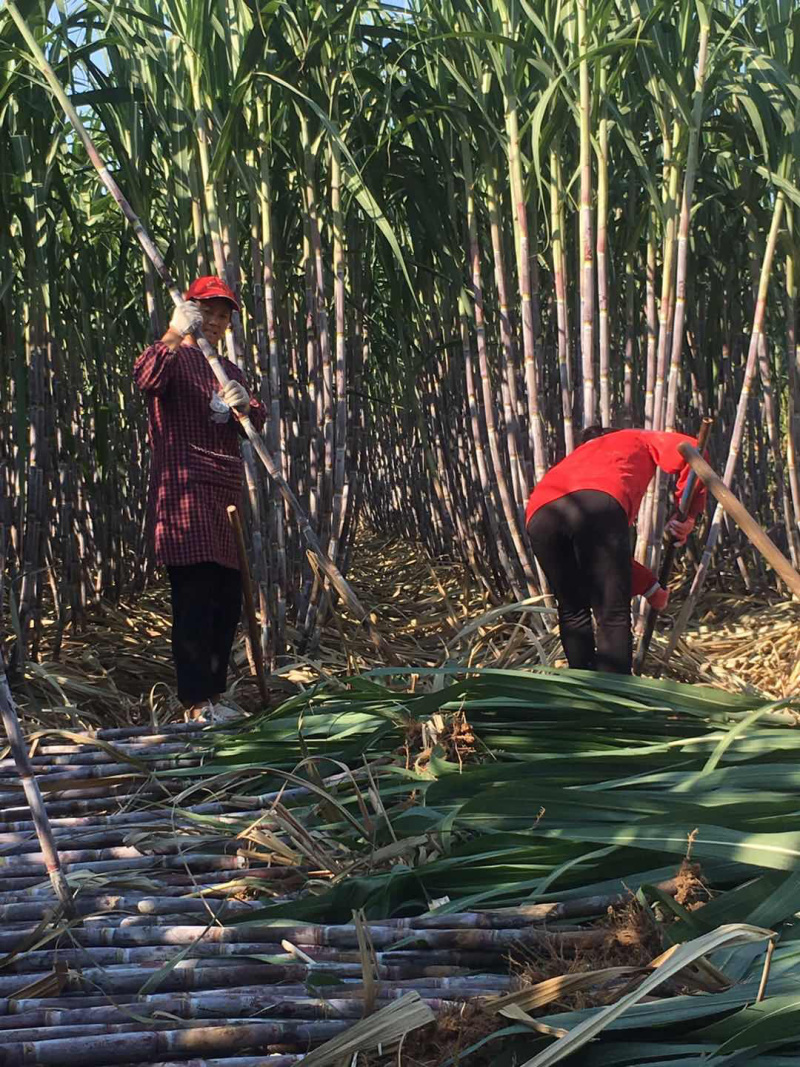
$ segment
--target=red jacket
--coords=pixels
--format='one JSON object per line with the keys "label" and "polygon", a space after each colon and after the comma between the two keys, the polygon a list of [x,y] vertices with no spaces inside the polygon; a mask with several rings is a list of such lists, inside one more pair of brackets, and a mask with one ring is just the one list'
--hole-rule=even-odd
{"label": "red jacket", "polygon": [[[233,419],[220,424],[212,421],[210,407],[212,393],[220,390],[216,378],[199,348],[183,345],[173,350],[158,341],[137,358],[132,376],[147,400],[151,457],[148,527],[154,543],[156,563],[163,566],[214,562],[236,570],[240,566],[226,506],[242,504],[243,462],[239,451],[240,433]],[[255,428],[260,431],[267,414],[262,404],[252,397],[249,414]],[[246,385],[243,374],[227,359],[220,360],[228,376]]]}
{"label": "red jacket", "polygon": [[[531,495],[526,509],[526,526],[537,509],[569,493],[584,490],[595,490],[607,493],[621,504],[631,525],[635,522],[643,498],[657,467],[669,474],[679,474],[675,495],[677,508],[691,470],[677,449],[679,444],[688,443],[696,447],[696,439],[682,434],[630,429],[619,431],[596,438],[581,446],[548,471]],[[642,595],[657,581],[652,571],[633,560],[633,595]],[[705,485],[699,483],[689,514],[694,517],[704,509],[706,498]]]}

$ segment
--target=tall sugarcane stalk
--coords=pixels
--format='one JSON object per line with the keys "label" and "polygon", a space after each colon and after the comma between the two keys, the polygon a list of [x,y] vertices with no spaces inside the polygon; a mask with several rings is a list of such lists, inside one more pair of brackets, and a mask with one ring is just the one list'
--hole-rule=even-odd
{"label": "tall sugarcane stalk", "polygon": [[610,370],[611,359],[610,353],[609,292],[607,230],[609,203],[609,184],[608,163],[609,143],[608,118],[605,103],[607,96],[607,64],[602,61],[600,66],[599,89],[602,110],[599,122],[597,160],[598,165],[597,182],[597,232],[596,239],[598,310],[600,410],[601,425],[610,426],[612,420]]}
{"label": "tall sugarcane stalk", "polygon": [[[13,0],[8,0],[6,7],[30,50],[34,64],[44,77],[80,139],[101,180],[133,228],[137,238],[158,272],[176,305],[183,301],[182,293],[172,278],[158,250],[100,157],[91,138]],[[365,626],[376,648],[386,652],[385,643],[377,631],[371,619],[334,563],[327,558],[300,504],[247,415],[239,417],[239,423],[256,453],[292,511],[303,536],[321,571],[330,581],[359,622]],[[220,386],[228,385],[229,380],[218,357],[203,336],[196,338]]]}
{"label": "tall sugarcane stalk", "polygon": [[[701,22],[691,127],[678,230],[675,290],[675,308],[672,329],[672,341],[664,429],[668,432],[675,432],[678,389],[684,344],[690,225],[695,180],[697,171],[704,100],[705,76],[710,34],[709,17],[704,5],[700,3]],[[654,491],[657,508],[650,530],[649,557],[654,568],[659,566],[661,536],[666,518],[667,498],[667,480],[657,470]]]}
{"label": "tall sugarcane stalk", "polygon": [[[729,488],[732,484],[740,453],[752,385],[755,377],[760,339],[763,331],[771,269],[782,221],[784,205],[784,192],[777,191],[770,228],[760,272],[758,291],[744,375],[731,436],[729,451],[722,480]],[[715,510],[700,563],[694,576],[690,590],[670,634],[665,660],[669,659],[685,629],[696,604],[709,570],[713,553],[721,530],[723,509],[719,503]]]}
{"label": "tall sugarcane stalk", "polygon": [[[539,400],[539,387],[536,362],[536,345],[532,288],[529,226],[521,159],[518,105],[515,87],[515,71],[511,49],[507,46],[504,50],[504,69],[503,90],[505,101],[505,126],[508,144],[508,162],[520,299],[520,309],[524,359],[524,372],[527,396],[528,436],[530,454],[533,464],[535,482],[539,482],[544,475],[547,462]],[[504,26],[509,37],[514,30],[509,12],[504,10]]]}
{"label": "tall sugarcane stalk", "polygon": [[792,242],[785,261],[786,353],[788,369],[788,391],[786,445],[787,459],[787,472],[795,520],[795,527],[790,543],[790,550],[795,568],[800,564],[800,478],[798,474],[797,448],[800,435],[797,424],[800,417],[800,345],[797,332],[797,293],[796,260],[792,238],[793,232],[793,214],[790,207],[787,211],[789,237]]}
{"label": "tall sugarcane stalk", "polygon": [[479,244],[476,211],[475,184],[471,154],[466,137],[461,138],[469,249],[470,281],[484,416],[495,480],[508,536],[524,575],[529,597],[535,595],[537,588],[519,524],[517,508],[511,496],[500,450],[495,417],[495,401],[490,374],[486,340],[483,288],[481,269],[481,252]]}
{"label": "tall sugarcane stalk", "polygon": [[594,296],[595,292],[594,249],[592,217],[591,93],[588,56],[589,44],[586,0],[577,0],[576,43],[579,60],[579,126],[580,148],[580,251],[581,291],[581,345],[583,376],[583,424],[585,428],[594,422],[597,404],[594,365]]}
{"label": "tall sugarcane stalk", "polygon": [[[207,224],[212,246],[214,264],[217,275],[226,279],[233,292],[238,295],[240,289],[238,272],[223,241],[223,229],[218,210],[216,192],[211,176],[209,149],[210,138],[209,119],[203,104],[200,85],[200,71],[198,57],[190,52],[190,80],[195,117],[195,126]],[[253,555],[257,586],[262,589],[266,586],[265,561],[263,550],[261,509],[253,450],[250,440],[244,440],[241,445],[254,549]],[[225,341],[229,362],[243,370],[243,334],[240,312],[233,308],[230,327],[225,333]],[[261,619],[262,645],[266,645],[267,615]]]}
{"label": "tall sugarcane stalk", "polygon": [[573,414],[572,378],[570,362],[569,321],[567,294],[566,259],[564,248],[564,229],[563,186],[560,160],[558,151],[552,150],[550,156],[550,216],[552,236],[552,251],[556,309],[556,324],[558,340],[558,360],[564,430],[564,442],[566,454],[571,453],[575,448]]}
{"label": "tall sugarcane stalk", "polygon": [[[646,306],[645,310],[646,324],[644,414],[644,428],[650,430],[654,429],[653,422],[656,357],[658,330],[658,324],[655,293],[656,261],[655,224],[652,210],[649,219],[645,269],[646,281]],[[642,545],[641,552],[645,551]]]}
{"label": "tall sugarcane stalk", "polygon": [[[487,177],[486,192],[493,256],[495,283],[497,290],[501,340],[502,364],[501,374],[504,418],[506,431],[506,440],[515,501],[521,512],[527,488],[524,466],[520,452],[519,424],[517,415],[518,409],[516,352],[511,321],[502,234],[500,223],[500,209],[498,200],[496,171],[490,166],[490,173]],[[520,526],[523,515],[519,515]]]}
{"label": "tall sugarcane stalk", "polygon": [[[652,429],[659,431],[664,430],[665,402],[665,389],[667,374],[667,355],[670,349],[675,290],[676,219],[680,169],[675,154],[679,136],[679,124],[675,121],[672,137],[665,136],[663,142],[665,181],[665,210],[666,220],[664,229],[661,296],[659,304],[657,346],[655,357],[655,375],[653,396]],[[646,563],[652,550],[652,536],[657,498],[657,487],[660,483],[658,478],[650,483],[641,509],[637,533],[637,556]]]}

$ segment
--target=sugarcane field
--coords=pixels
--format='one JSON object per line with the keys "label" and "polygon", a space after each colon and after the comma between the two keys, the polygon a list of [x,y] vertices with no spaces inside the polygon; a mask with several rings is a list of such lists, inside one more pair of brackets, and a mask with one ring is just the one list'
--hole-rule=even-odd
{"label": "sugarcane field", "polygon": [[0,0],[0,1022],[0,1067],[614,1067],[800,1067],[800,1],[783,0]]}

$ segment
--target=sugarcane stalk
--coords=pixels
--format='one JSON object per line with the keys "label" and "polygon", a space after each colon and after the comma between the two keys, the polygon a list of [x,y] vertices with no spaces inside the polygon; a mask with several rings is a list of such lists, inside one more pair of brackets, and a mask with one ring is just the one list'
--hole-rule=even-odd
{"label": "sugarcane stalk", "polygon": [[[137,238],[167,287],[175,305],[181,304],[183,297],[157,248],[102,160],[90,136],[13,0],[7,0],[6,7],[27,45],[35,65],[43,75],[80,139],[101,180],[133,228]],[[292,511],[304,538],[320,569],[337,591],[358,622],[364,626],[377,650],[384,656],[389,652],[368,611],[361,604],[343,575],[323,551],[320,542],[298,500],[248,416],[236,413],[241,428]],[[220,385],[224,387],[230,382],[217,355],[198,330],[197,341]],[[319,308],[321,320],[326,323],[324,308]]]}
{"label": "sugarcane stalk", "polygon": [[[491,501],[492,491],[487,460],[483,440],[480,412],[475,381],[469,326],[469,320],[465,297],[461,295],[459,301],[459,317],[470,431],[473,448],[472,452],[485,501]],[[494,508],[487,507],[487,518],[494,537],[494,543],[504,572],[512,589],[516,591],[518,598],[524,598],[523,586],[519,580],[505,547]]]}
{"label": "sugarcane stalk", "polygon": [[[351,962],[326,961],[318,966],[287,958],[286,963],[238,963],[235,958],[226,961],[210,958],[172,960],[168,969],[163,962],[156,961],[146,970],[141,963],[131,966],[93,966],[90,954],[80,971],[68,976],[66,988],[72,995],[70,1003],[75,1004],[74,993],[91,994],[100,988],[107,995],[139,995],[144,979],[157,977],[158,989],[165,993],[190,992],[201,993],[208,989],[228,989],[242,987],[261,988],[279,984],[307,982],[309,977],[320,972],[340,979],[361,980],[363,972],[360,960]],[[378,977],[382,982],[411,981],[414,987],[426,979],[463,978],[478,966],[485,969],[485,960],[473,953],[438,953],[422,962],[419,955],[378,964]],[[25,986],[52,976],[52,964],[47,970],[22,976],[15,974],[0,975],[0,1009],[12,1001],[21,1008],[25,1007],[25,998],[18,995]],[[507,968],[502,955],[493,954],[493,963],[498,970]],[[27,1002],[28,1007],[41,1007],[34,999]]]}
{"label": "sugarcane stalk", "polygon": [[[653,608],[649,606],[634,662],[634,672],[641,674],[652,639],[658,614]],[[677,544],[674,538],[670,538],[659,571],[658,581],[662,588],[667,589],[669,584],[677,550]],[[688,517],[695,494],[699,487],[697,473],[691,472],[688,479],[677,514],[678,521],[684,521]],[[698,436],[698,447],[701,453],[705,450],[713,421],[709,418],[704,418]]]}
{"label": "sugarcane stalk", "polygon": [[[664,430],[665,404],[665,386],[667,378],[667,361],[672,333],[675,294],[676,242],[680,168],[675,157],[679,140],[679,123],[675,121],[672,139],[666,132],[663,138],[664,159],[666,224],[664,230],[661,296],[658,312],[658,327],[652,419],[652,429],[659,431]],[[649,557],[652,547],[651,542],[660,477],[657,471],[656,476],[649,485],[641,508],[637,531],[637,558],[649,565]]]}
{"label": "sugarcane stalk", "polygon": [[[50,1040],[61,1035],[49,1029],[88,1026],[108,1026],[107,1032],[124,1032],[120,1028],[132,1013],[141,1017],[141,1021],[126,1024],[129,1031],[144,1030],[152,1026],[162,1029],[177,1029],[175,1022],[150,1017],[156,1012],[168,1013],[177,1020],[195,1021],[200,1025],[218,1024],[221,1018],[249,1019],[267,1011],[272,1018],[323,1019],[333,1017],[356,1019],[363,1015],[364,1001],[360,992],[350,985],[325,998],[309,996],[302,986],[287,987],[273,986],[251,993],[221,990],[201,992],[190,998],[177,998],[172,994],[143,998],[134,1005],[103,1006],[73,1010],[52,1008],[29,1011],[0,1020],[0,1042],[30,1038],[32,1030],[47,1027],[46,1038]],[[421,1000],[435,1011],[451,1009],[472,998],[491,997],[505,991],[503,987],[495,988],[487,985],[448,990],[445,996],[435,996],[421,989]],[[396,988],[382,988],[377,1007],[382,1007],[405,996],[408,990],[403,986]]]}
{"label": "sugarcane stalk", "polygon": [[328,554],[334,562],[339,558],[341,538],[345,517],[345,472],[347,453],[347,401],[345,287],[345,231],[343,221],[341,197],[342,168],[339,148],[335,141],[331,144],[331,209],[332,213],[335,319],[335,412],[333,432],[335,450],[333,471],[331,533]]}
{"label": "sugarcane stalk", "polygon": [[[261,147],[257,188],[261,223],[259,244],[263,267],[264,314],[268,341],[268,373],[270,412],[268,427],[268,446],[285,476],[286,472],[286,455],[281,408],[282,391],[281,356],[278,338],[278,326],[275,310],[274,245],[272,211],[272,196],[269,135],[270,131],[267,120],[267,109],[263,99],[260,95],[256,101],[256,134],[268,142]],[[268,591],[274,602],[274,621],[272,637],[272,653],[275,657],[282,651],[285,631],[287,574],[286,541],[284,523],[284,502],[276,494],[271,503],[271,526],[276,578]]]}
{"label": "sugarcane stalk", "polygon": [[252,584],[242,526],[237,507],[230,504],[226,510],[233,530],[242,580],[243,598],[252,654],[259,692],[265,706],[269,703],[269,692],[266,681],[260,630],[256,614]]}
{"label": "sugarcane stalk", "polygon": [[[750,394],[755,374],[760,336],[763,331],[770,275],[782,219],[785,198],[783,191],[779,190],[775,197],[770,229],[762,262],[756,303],[745,369],[733,427],[729,452],[723,477],[724,484],[729,487],[733,481],[743,437]],[[689,592],[671,632],[664,662],[668,661],[685,629],[705,581],[720,532],[723,512],[722,504],[718,503],[710,527],[701,561],[696,572]]]}
{"label": "sugarcane stalk", "polygon": [[609,283],[607,238],[609,189],[608,170],[609,144],[609,125],[606,106],[608,69],[607,62],[600,61],[599,92],[601,112],[599,123],[597,161],[598,165],[597,184],[597,232],[596,237],[599,355],[600,413],[602,426],[610,426],[612,421],[611,400],[610,365]]}
{"label": "sugarcane stalk", "polygon": [[[127,1006],[138,1005],[142,1015],[151,1007],[154,1011],[169,1010],[165,1005],[189,1001],[201,1008],[214,1002],[219,995],[252,996],[276,999],[282,997],[308,997],[311,992],[307,980],[270,985],[261,984],[231,988],[229,983],[193,991],[193,996],[181,998],[170,992],[142,994],[119,994],[111,1005],[105,995],[83,996],[77,1009],[75,997],[22,998],[14,1004],[6,999],[0,1001],[0,1027],[9,1028],[14,1026],[14,1014],[28,1016],[43,1010],[58,1012],[65,1024],[78,1017],[76,1011],[87,1012],[87,1021],[100,1021]],[[411,988],[427,993],[443,995],[447,999],[458,999],[464,995],[503,992],[513,985],[512,976],[499,974],[462,975],[449,976],[425,976],[417,978],[403,978],[384,981],[383,986],[390,993]],[[356,997],[363,995],[363,985],[349,980],[343,980],[332,985],[330,990]]]}
{"label": "sugarcane stalk", "polygon": [[[658,321],[655,291],[656,267],[655,212],[651,209],[646,250],[646,291],[645,304],[646,326],[645,388],[644,401],[644,429],[653,430],[654,392],[655,386]],[[637,556],[641,561],[645,547],[638,543]]]}
{"label": "sugarcane stalk", "polygon": [[797,339],[797,262],[793,234],[793,213],[789,211],[787,221],[791,244],[786,256],[785,268],[786,310],[786,352],[788,371],[788,387],[786,449],[786,466],[791,496],[794,520],[790,546],[794,566],[800,565],[800,477],[798,473],[798,442],[800,438],[798,431],[798,422],[800,418],[800,346]]}
{"label": "sugarcane stalk", "polygon": [[[189,865],[194,872],[204,871],[241,870],[247,867],[247,861],[241,856],[218,856],[201,853],[182,853],[175,856],[144,856],[128,859],[79,861],[68,865],[70,872],[85,870],[95,873],[141,870],[157,870],[184,871]],[[4,879],[10,882],[15,879],[24,882],[32,878],[35,885],[42,877],[41,865],[36,863],[9,865],[4,871]],[[53,860],[44,860],[49,867]]]}
{"label": "sugarcane stalk", "polygon": [[[690,229],[694,186],[697,172],[705,90],[706,67],[710,32],[710,20],[700,4],[701,21],[690,136],[678,227],[674,303],[674,319],[671,325],[671,350],[664,427],[667,432],[675,432],[678,391],[685,332],[686,288],[688,269]],[[648,550],[652,568],[658,568],[663,527],[666,515],[666,477],[657,469],[653,487],[654,515],[651,523]],[[647,650],[640,641],[641,666]],[[649,627],[652,638],[652,625],[648,617],[644,627]]]}
{"label": "sugarcane stalk", "polygon": [[594,272],[594,249],[592,215],[591,106],[591,93],[588,58],[589,42],[586,0],[576,0],[577,19],[575,24],[576,47],[579,57],[579,109],[580,163],[580,259],[581,281],[581,343],[583,374],[583,393],[584,397],[583,424],[586,428],[594,422],[597,403],[594,368],[594,301],[595,295]]}
{"label": "sugarcane stalk", "polygon": [[7,738],[13,754],[19,778],[29,806],[41,848],[42,860],[57,898],[67,917],[72,918],[75,914],[73,896],[62,868],[58,850],[54,842],[52,830],[38,782],[33,772],[14,703],[5,672],[5,665],[0,653],[0,713]]}
{"label": "sugarcane stalk", "polygon": [[[211,1059],[192,1057],[191,1062],[192,1067],[294,1067],[302,1062],[305,1057],[304,1054],[275,1054],[266,1059],[264,1055],[227,1058],[215,1056]],[[186,1067],[186,1060],[177,1061],[161,1061],[149,1067]]]}
{"label": "sugarcane stalk", "polygon": [[566,273],[566,257],[564,251],[564,223],[562,174],[558,150],[552,150],[550,154],[550,201],[553,269],[556,304],[559,376],[563,419],[565,452],[569,455],[574,449],[573,403],[570,361],[569,326]]}
{"label": "sugarcane stalk", "polygon": [[7,1061],[24,1067],[34,1064],[38,1067],[83,1067],[148,1062],[169,1053],[196,1055],[277,1044],[285,1044],[302,1049],[326,1041],[348,1029],[348,1022],[333,1020],[298,1024],[287,1021],[234,1024],[177,1030],[106,1034],[9,1043],[2,1049]]}
{"label": "sugarcane stalk", "polygon": [[501,455],[495,417],[495,403],[490,374],[486,338],[481,258],[476,215],[475,186],[471,153],[467,137],[462,135],[461,141],[469,247],[470,282],[484,417],[493,466],[493,472],[508,536],[523,574],[529,596],[537,595],[538,590],[518,521],[517,509],[509,491],[503,459]]}
{"label": "sugarcane stalk", "polygon": [[[503,89],[505,100],[505,119],[508,149],[509,182],[513,204],[512,217],[514,227],[520,296],[524,362],[524,373],[527,395],[529,453],[534,465],[535,482],[539,482],[546,472],[547,459],[540,408],[539,386],[536,364],[536,344],[532,295],[529,228],[520,153],[519,116],[512,48],[504,47]],[[506,7],[503,19],[503,29],[507,38],[513,38],[517,27],[512,26],[511,9]]]}
{"label": "sugarcane stalk", "polygon": [[[315,926],[287,923],[275,927],[252,923],[242,923],[232,926],[207,928],[203,926],[177,924],[169,926],[131,926],[102,929],[89,927],[73,931],[71,937],[76,943],[87,947],[108,945],[116,947],[171,945],[191,945],[202,938],[206,944],[259,944],[277,949],[282,937],[305,949],[322,947],[341,948],[357,948],[357,931],[354,925]],[[394,927],[371,925],[370,934],[376,949],[389,950],[406,932],[416,948],[423,945],[426,950],[455,949],[461,951],[503,953],[515,945],[548,946],[565,952],[604,943],[610,937],[607,930],[573,930],[553,932],[530,929],[477,929],[470,927],[455,930],[425,929],[405,932]],[[20,931],[0,931],[0,948],[11,951],[19,941]],[[195,866],[187,856],[187,865]]]}
{"label": "sugarcane stalk", "polygon": [[[217,1025],[221,1019],[233,1019],[238,1023],[258,1017],[268,1022],[290,1019],[314,1021],[330,1019],[353,1020],[361,1018],[364,1012],[364,997],[355,993],[350,986],[326,998],[309,996],[301,988],[293,994],[274,986],[268,992],[245,994],[220,990],[183,999],[168,995],[149,1009],[138,1003],[127,1010],[125,1005],[82,1009],[75,1011],[46,1009],[0,1020],[0,1041],[6,1043],[30,1039],[33,1029],[41,1028],[47,1041],[70,1036],[85,1036],[91,1033],[121,1033],[150,1030],[180,1030]],[[457,993],[448,992],[446,996],[421,995],[420,1000],[435,1012],[448,1011],[473,998],[497,996],[498,990],[468,987]],[[409,990],[402,988],[383,989],[375,1003],[378,1010],[405,997]],[[172,1019],[153,1018],[151,1012],[169,1013]],[[141,1016],[138,1020],[130,1021],[130,1014]]]}
{"label": "sugarcane stalk", "polygon": [[[634,422],[633,414],[634,408],[634,361],[637,350],[636,335],[636,286],[635,271],[636,253],[634,247],[627,247],[625,257],[625,297],[626,313],[625,344],[623,362],[624,367],[623,376],[622,427],[632,429]],[[628,199],[626,211],[629,235],[635,229],[635,215],[637,203],[637,186],[631,177],[628,188]]]}
{"label": "sugarcane stalk", "polygon": [[[487,206],[489,217],[500,326],[503,388],[503,399],[507,446],[515,497],[522,511],[527,485],[519,444],[519,433],[516,352],[510,315],[509,299],[497,187],[496,167],[492,166],[487,181]],[[520,514],[519,519],[522,526],[524,516]]]}

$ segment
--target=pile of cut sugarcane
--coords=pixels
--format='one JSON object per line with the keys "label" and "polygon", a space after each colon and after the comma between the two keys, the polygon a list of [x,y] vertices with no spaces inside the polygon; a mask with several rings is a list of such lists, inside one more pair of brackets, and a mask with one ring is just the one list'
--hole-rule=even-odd
{"label": "pile of cut sugarcane", "polygon": [[[527,939],[519,915],[493,921],[457,916],[446,922],[387,922],[380,926],[249,923],[259,906],[255,898],[281,901],[310,880],[330,879],[330,871],[316,871],[279,838],[265,845],[264,813],[309,791],[302,787],[264,795],[242,795],[216,803],[202,786],[180,808],[181,774],[210,757],[199,726],[187,725],[152,733],[148,728],[112,729],[62,742],[40,734],[31,746],[62,864],[74,892],[77,916],[68,922],[61,914],[48,883],[31,816],[22,801],[12,760],[0,763],[3,809],[0,826],[0,1060],[4,1063],[116,1064],[228,1055],[242,1050],[291,1052],[269,1063],[293,1063],[309,1049],[347,1032],[364,1014],[417,994],[403,1002],[414,1026],[444,1007],[508,991],[511,982],[504,956],[513,941]],[[250,824],[250,834],[231,836],[231,825]],[[393,944],[411,936],[413,946],[393,952]]]}
{"label": "pile of cut sugarcane", "polygon": [[[294,696],[270,716],[214,731],[195,724],[33,736],[30,747],[77,914],[68,920],[56,903],[11,761],[2,760],[0,833],[0,1063],[93,1065],[211,1063],[216,1067],[343,1063],[487,1063],[509,1044],[520,1062],[543,1067],[594,1036],[599,1042],[580,1052],[588,1065],[613,1052],[622,1067],[638,1065],[648,1041],[663,1063],[699,1063],[733,1040],[769,1047],[772,1025],[749,1034],[757,999],[771,1017],[799,979],[791,941],[764,954],[766,942],[792,927],[800,836],[786,829],[786,813],[796,806],[798,734],[788,709],[760,706],[756,698],[692,686],[552,671],[383,671]],[[471,753],[454,755],[437,740],[454,714],[471,725]]]}

